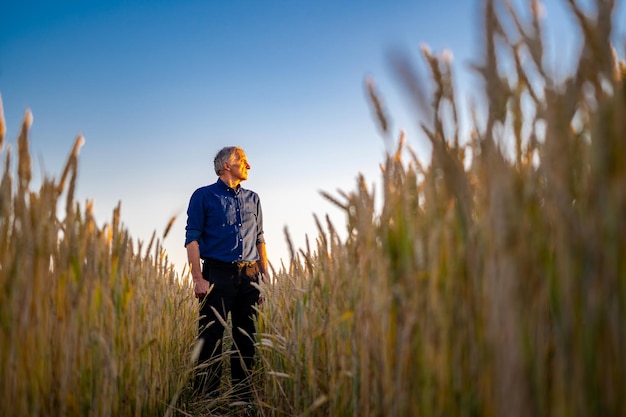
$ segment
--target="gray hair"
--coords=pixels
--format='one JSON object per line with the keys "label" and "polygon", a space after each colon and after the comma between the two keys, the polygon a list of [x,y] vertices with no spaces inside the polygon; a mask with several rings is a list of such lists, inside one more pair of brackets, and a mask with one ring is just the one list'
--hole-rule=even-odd
{"label": "gray hair", "polygon": [[223,172],[223,164],[226,162],[230,162],[236,154],[240,152],[244,152],[240,146],[229,146],[221,149],[216,155],[214,161],[214,170],[219,177]]}

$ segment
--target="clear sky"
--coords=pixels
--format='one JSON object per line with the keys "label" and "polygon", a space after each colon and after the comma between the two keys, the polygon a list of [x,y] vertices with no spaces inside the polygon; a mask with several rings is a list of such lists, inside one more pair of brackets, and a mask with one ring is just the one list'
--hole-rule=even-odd
{"label": "clear sky", "polygon": [[[354,190],[357,173],[363,173],[370,184],[380,179],[378,167],[386,150],[365,95],[364,79],[372,76],[391,116],[393,133],[405,128],[410,144],[427,160],[429,148],[419,134],[388,61],[388,51],[401,48],[420,66],[419,46],[426,43],[436,54],[447,48],[453,52],[460,90],[467,90],[478,81],[466,65],[481,60],[480,0],[310,0],[220,1],[216,0],[14,1],[3,0],[0,9],[0,87],[8,128],[6,140],[13,148],[25,108],[30,108],[35,116],[30,138],[35,174],[58,175],[78,133],[86,137],[79,160],[78,201],[94,200],[97,223],[110,222],[112,211],[121,200],[123,222],[134,238],[147,242],[155,229],[160,237],[170,217],[179,215],[164,245],[171,261],[180,266],[185,262],[184,231],[188,198],[195,189],[216,180],[211,164],[216,151],[227,145],[243,145],[252,166],[248,181],[242,185],[259,193],[262,201],[269,258],[275,266],[288,255],[282,230],[287,226],[297,249],[303,247],[306,233],[313,240],[317,235],[312,214],[323,218],[327,212],[342,230],[344,215],[320,196],[319,191]],[[566,30],[572,16],[563,13],[565,1],[550,0],[546,2],[548,24],[554,27],[555,50],[567,55],[567,46],[577,35]],[[619,22],[625,22],[624,4],[619,4]]]}

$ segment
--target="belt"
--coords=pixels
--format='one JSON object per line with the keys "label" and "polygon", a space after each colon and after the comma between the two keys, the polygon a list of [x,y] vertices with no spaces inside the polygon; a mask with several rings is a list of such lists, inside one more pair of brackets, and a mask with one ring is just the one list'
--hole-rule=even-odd
{"label": "belt", "polygon": [[[244,275],[255,282],[258,282],[259,267],[256,261],[238,261],[228,262],[218,261],[213,259],[207,258],[202,258],[205,264],[210,268],[227,269],[236,270],[237,276],[240,277]],[[236,279],[239,283],[240,278]]]}
{"label": "belt", "polygon": [[251,266],[257,263],[254,261],[236,261],[228,262],[220,261],[209,258],[202,258],[202,260],[210,266],[226,268],[230,267],[239,269]]}

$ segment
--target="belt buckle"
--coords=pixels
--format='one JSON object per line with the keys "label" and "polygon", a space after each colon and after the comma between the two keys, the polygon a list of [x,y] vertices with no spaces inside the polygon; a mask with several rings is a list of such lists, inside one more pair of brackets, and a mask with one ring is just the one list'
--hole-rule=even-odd
{"label": "belt buckle", "polygon": [[240,274],[241,276],[242,272],[249,278],[253,278],[254,275],[253,270],[254,266],[256,265],[256,261],[236,261],[235,263],[237,266],[239,276]]}
{"label": "belt buckle", "polygon": [[240,274],[241,274],[242,270],[245,266],[245,261],[235,261],[231,264],[237,268],[237,273]]}

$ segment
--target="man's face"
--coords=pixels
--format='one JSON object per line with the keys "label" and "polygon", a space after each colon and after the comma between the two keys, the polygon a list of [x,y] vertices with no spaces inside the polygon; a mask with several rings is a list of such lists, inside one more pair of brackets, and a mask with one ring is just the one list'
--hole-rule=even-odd
{"label": "man's face", "polygon": [[248,162],[246,155],[242,151],[233,156],[233,158],[230,164],[230,170],[232,177],[241,181],[245,181],[248,177],[248,170],[252,168]]}

